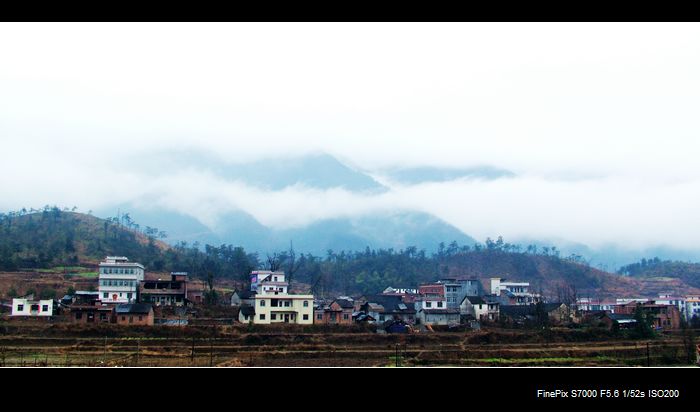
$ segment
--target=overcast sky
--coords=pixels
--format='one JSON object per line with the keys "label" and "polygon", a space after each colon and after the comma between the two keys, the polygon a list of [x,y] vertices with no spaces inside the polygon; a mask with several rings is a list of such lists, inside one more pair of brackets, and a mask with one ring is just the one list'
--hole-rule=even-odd
{"label": "overcast sky", "polygon": [[[664,244],[687,248],[700,244],[700,25],[694,24],[171,24],[0,24],[0,135],[3,155],[0,164],[0,210],[51,204],[76,205],[85,210],[126,202],[151,202],[194,214],[206,224],[215,225],[218,216],[231,209],[245,209],[264,224],[302,226],[318,219],[402,208],[425,211],[441,217],[479,240],[487,236],[561,238],[596,246],[609,242],[636,247]],[[296,186],[272,193],[202,171],[173,167],[156,178],[148,177],[137,167],[126,167],[122,157],[152,154],[165,148],[210,150],[230,163],[323,151],[371,174],[388,167],[425,165],[449,167],[494,166],[512,171],[517,177],[490,181],[479,180],[392,187],[386,194],[359,195],[338,189],[324,191]]]}

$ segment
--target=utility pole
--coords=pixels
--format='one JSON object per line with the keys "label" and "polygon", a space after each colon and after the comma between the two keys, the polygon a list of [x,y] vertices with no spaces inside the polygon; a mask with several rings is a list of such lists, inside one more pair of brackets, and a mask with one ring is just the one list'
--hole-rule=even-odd
{"label": "utility pole", "polygon": [[195,339],[193,336],[192,340],[191,355],[191,363],[195,362],[194,361],[195,351]]}

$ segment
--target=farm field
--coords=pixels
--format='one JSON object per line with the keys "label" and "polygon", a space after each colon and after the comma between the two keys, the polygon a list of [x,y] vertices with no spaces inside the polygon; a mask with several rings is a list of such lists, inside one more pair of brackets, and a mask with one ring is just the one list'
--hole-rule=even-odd
{"label": "farm field", "polygon": [[[369,367],[444,366],[647,366],[687,365],[687,354],[681,336],[664,336],[648,341],[613,340],[570,342],[539,342],[540,336],[529,332],[503,334],[497,331],[459,332],[442,332],[426,334],[392,335],[361,332],[314,332],[292,331],[250,332],[244,327],[175,327],[133,328],[108,327],[71,329],[66,325],[43,325],[18,328],[0,325],[0,366],[77,366],[100,367],[108,366],[201,367],[217,366],[224,367],[339,367],[358,366]],[[490,342],[494,337],[521,342],[508,343]]]}

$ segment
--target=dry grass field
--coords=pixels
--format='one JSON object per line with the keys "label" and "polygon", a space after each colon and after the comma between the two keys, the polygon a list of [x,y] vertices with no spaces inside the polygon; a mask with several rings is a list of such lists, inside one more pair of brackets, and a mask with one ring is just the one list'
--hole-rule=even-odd
{"label": "dry grass field", "polygon": [[131,366],[178,367],[273,367],[280,366],[303,367],[334,367],[361,366],[365,367],[426,366],[639,366],[686,365],[687,354],[680,336],[664,336],[649,341],[605,340],[566,342],[566,331],[547,342],[536,332],[488,330],[473,332],[445,332],[403,335],[392,335],[353,331],[331,331],[273,330],[268,332],[250,331],[245,327],[170,327],[130,328],[113,326],[79,327],[74,325],[28,324],[18,325],[14,322],[4,322],[0,327],[0,366],[77,366],[100,367]]}

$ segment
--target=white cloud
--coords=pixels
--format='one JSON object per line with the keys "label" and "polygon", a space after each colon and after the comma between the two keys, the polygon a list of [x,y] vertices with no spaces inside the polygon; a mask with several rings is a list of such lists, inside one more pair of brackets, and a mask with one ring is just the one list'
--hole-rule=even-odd
{"label": "white cloud", "polygon": [[[479,239],[492,235],[565,238],[594,244],[608,242],[640,246],[662,241],[681,246],[697,242],[695,211],[699,205],[700,165],[697,161],[700,82],[700,24],[388,24],[5,24],[0,25],[0,49],[0,140],[4,156],[0,165],[0,209],[58,203],[79,206],[84,210],[124,201],[156,202],[193,213],[212,226],[225,211],[241,207],[267,225],[302,225],[318,219],[401,207],[434,213]],[[397,165],[469,166],[487,164],[515,171],[519,178],[397,187],[385,194],[372,196],[295,187],[279,192],[267,192],[176,165],[156,177],[123,164],[122,158],[169,149],[208,149],[233,162],[324,150],[369,171]]]}

